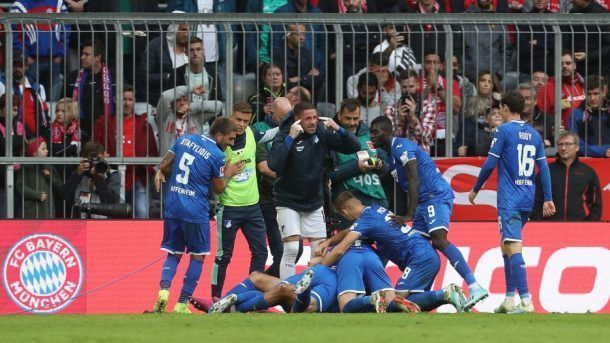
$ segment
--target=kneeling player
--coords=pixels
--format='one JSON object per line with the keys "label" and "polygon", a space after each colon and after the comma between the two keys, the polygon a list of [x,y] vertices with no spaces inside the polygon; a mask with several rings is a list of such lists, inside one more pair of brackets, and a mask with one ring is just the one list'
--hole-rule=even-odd
{"label": "kneeling player", "polygon": [[[358,240],[370,240],[375,241],[379,252],[397,265],[403,273],[395,288],[397,294],[416,304],[424,311],[430,311],[444,304],[452,304],[460,312],[464,312],[465,298],[460,287],[453,284],[437,291],[430,291],[431,287],[440,267],[440,260],[437,253],[427,240],[407,226],[399,226],[392,221],[393,214],[385,208],[375,205],[365,207],[351,192],[343,192],[336,198],[335,207],[346,219],[356,221],[333,250],[326,255],[323,264],[330,263],[340,256],[341,252]],[[320,244],[322,248],[326,247],[339,239],[334,237]]]}
{"label": "kneeling player", "polygon": [[[301,273],[292,276],[284,280],[259,272],[252,272],[250,276],[227,292],[225,296],[209,308],[208,313],[221,313],[235,304],[235,310],[239,312],[245,312],[265,310],[276,305],[282,306],[286,312],[298,313],[303,312],[336,312],[337,275],[333,269],[318,264]],[[193,304],[204,311],[197,304],[200,300],[194,299]]]}

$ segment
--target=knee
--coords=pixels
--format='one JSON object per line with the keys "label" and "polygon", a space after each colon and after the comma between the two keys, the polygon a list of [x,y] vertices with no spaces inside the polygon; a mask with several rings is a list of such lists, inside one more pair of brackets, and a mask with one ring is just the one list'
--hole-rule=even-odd
{"label": "knee", "polygon": [[203,262],[205,256],[203,255],[190,255],[190,259],[192,260],[201,261]]}
{"label": "knee", "polygon": [[432,245],[433,245],[435,249],[442,251],[443,250],[450,244],[445,235],[432,235],[431,237]]}
{"label": "knee", "polygon": [[249,278],[253,283],[256,283],[256,281],[260,280],[263,274],[264,273],[262,273],[258,271],[254,271],[250,273]]}
{"label": "knee", "polygon": [[298,254],[299,248],[299,242],[298,240],[296,241],[292,241],[284,242],[283,247],[283,254],[287,256],[295,256]]}

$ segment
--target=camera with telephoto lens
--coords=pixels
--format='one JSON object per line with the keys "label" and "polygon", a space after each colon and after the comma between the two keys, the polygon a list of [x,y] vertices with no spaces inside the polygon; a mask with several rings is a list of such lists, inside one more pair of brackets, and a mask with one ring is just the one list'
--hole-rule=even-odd
{"label": "camera with telephoto lens", "polygon": [[93,157],[88,159],[89,167],[91,169],[95,168],[97,174],[105,174],[108,170],[109,166],[107,162],[102,158],[98,157]]}
{"label": "camera with telephoto lens", "polygon": [[74,204],[74,207],[78,209],[83,213],[99,215],[105,216],[110,218],[119,219],[126,219],[132,217],[132,208],[131,204],[127,203],[114,203],[110,204],[98,203],[83,203],[81,202]]}

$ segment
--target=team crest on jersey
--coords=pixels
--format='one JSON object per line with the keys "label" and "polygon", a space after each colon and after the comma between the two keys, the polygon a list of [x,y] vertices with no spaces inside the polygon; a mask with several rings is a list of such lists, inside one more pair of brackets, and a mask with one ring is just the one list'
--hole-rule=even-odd
{"label": "team crest on jersey", "polygon": [[31,235],[23,238],[12,247],[6,257],[3,269],[3,284],[12,301],[23,309],[35,313],[52,313],[57,312],[68,306],[79,293],[84,280],[84,267],[77,250],[66,240],[56,235],[43,233]]}
{"label": "team crest on jersey", "polygon": [[229,228],[232,226],[232,222],[231,219],[225,219],[224,222],[224,227]]}

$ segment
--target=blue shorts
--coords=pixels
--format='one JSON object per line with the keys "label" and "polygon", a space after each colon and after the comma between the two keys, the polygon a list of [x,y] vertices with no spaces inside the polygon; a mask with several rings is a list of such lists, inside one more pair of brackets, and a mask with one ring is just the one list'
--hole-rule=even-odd
{"label": "blue shorts", "polygon": [[419,232],[426,237],[429,237],[431,232],[441,229],[448,231],[453,204],[453,200],[449,200],[431,201],[424,203],[418,205],[415,211],[413,219],[413,229]]}
{"label": "blue shorts", "polygon": [[502,242],[509,241],[522,242],[522,230],[529,218],[530,212],[516,210],[498,209],[498,223],[501,235]]}
{"label": "blue shorts", "polygon": [[[317,301],[317,312],[336,312],[338,311],[336,295],[337,293],[337,275],[335,271],[327,266],[320,265],[316,265],[310,268],[314,271],[314,277],[311,284],[311,296]],[[296,284],[302,277],[305,271],[296,274],[285,279],[285,281],[291,284]]]}
{"label": "blue shorts", "polygon": [[174,254],[182,254],[186,252],[193,255],[207,255],[210,251],[210,232],[209,223],[192,223],[170,218],[164,218],[164,224],[163,239],[161,245],[161,249]]}
{"label": "blue shorts", "polygon": [[436,251],[429,242],[423,239],[412,240],[412,243],[409,247],[409,257],[401,275],[396,284],[395,291],[402,292],[408,291],[412,293],[430,291],[435,278],[439,271],[440,267],[440,259]]}
{"label": "blue shorts", "polygon": [[337,297],[348,292],[360,294],[372,293],[381,290],[393,290],[391,282],[378,255],[372,249],[358,250],[349,249],[344,255],[339,262],[337,269],[338,284]]}

